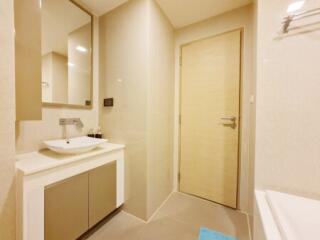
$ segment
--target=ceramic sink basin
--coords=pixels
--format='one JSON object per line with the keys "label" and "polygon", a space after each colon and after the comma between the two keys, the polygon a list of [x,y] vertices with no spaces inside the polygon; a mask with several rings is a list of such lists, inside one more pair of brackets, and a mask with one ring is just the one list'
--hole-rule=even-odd
{"label": "ceramic sink basin", "polygon": [[97,147],[101,144],[107,142],[107,140],[105,139],[100,139],[87,137],[86,136],[84,137],[70,138],[68,141],[64,139],[56,140],[44,141],[45,146],[51,150],[60,154],[77,154],[87,152],[92,150]]}

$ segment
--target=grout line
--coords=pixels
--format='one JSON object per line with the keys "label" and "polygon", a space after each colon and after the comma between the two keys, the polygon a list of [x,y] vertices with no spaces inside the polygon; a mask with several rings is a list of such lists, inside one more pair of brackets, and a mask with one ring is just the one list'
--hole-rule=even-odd
{"label": "grout line", "polygon": [[184,225],[191,226],[195,228],[197,228],[199,227],[195,225],[187,222],[184,222],[184,221],[177,218],[173,216],[171,216],[167,214],[161,213],[163,215],[168,218],[169,218],[174,221]]}
{"label": "grout line", "polygon": [[249,235],[249,239],[252,240],[251,226],[250,223],[249,214],[246,214],[246,216],[248,227]]}
{"label": "grout line", "polygon": [[156,216],[159,211],[160,213],[160,209],[167,203],[170,198],[175,192],[176,191],[172,191],[167,197],[154,212],[151,216],[146,222],[148,223],[152,221],[155,216]]}
{"label": "grout line", "polygon": [[[148,220],[144,220],[134,215],[123,210],[121,211],[123,212],[128,215],[129,215],[138,220],[146,224],[150,223],[159,212],[165,216],[170,218],[173,220],[185,225],[195,227],[192,224],[185,222],[163,213],[161,213],[161,208],[167,203],[171,196],[175,193],[179,193],[186,196],[197,199],[199,199],[202,201],[207,202],[211,202],[209,201],[204,199],[198,198],[197,197],[173,190],[167,197],[154,212]],[[249,214],[245,212],[238,210],[235,209],[233,210],[242,214],[246,215],[246,219],[248,227],[248,231],[249,239],[252,240],[251,225],[250,226]],[[216,203],[214,204],[217,204],[219,206],[223,206]]]}
{"label": "grout line", "polygon": [[121,211],[143,222],[146,224],[150,222],[151,222],[158,212],[160,212],[160,210],[165,204],[169,199],[176,191],[173,190],[160,205],[154,212],[148,220],[145,220],[138,217],[134,215],[123,210]]}
{"label": "grout line", "polygon": [[147,220],[146,222],[145,220],[138,217],[124,210],[122,210],[120,211],[140,221],[146,224],[147,224]]}
{"label": "grout line", "polygon": [[248,215],[248,213],[240,209],[235,209],[219,203],[217,202],[212,201],[208,199],[207,199],[194,195],[182,192],[178,192],[178,193],[194,199],[202,201],[213,205],[213,207],[221,207],[232,210],[239,213],[246,215]]}

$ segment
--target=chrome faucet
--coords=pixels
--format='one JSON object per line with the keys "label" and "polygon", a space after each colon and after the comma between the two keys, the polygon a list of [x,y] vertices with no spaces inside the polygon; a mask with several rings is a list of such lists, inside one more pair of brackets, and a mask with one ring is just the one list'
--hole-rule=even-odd
{"label": "chrome faucet", "polygon": [[83,128],[84,126],[84,125],[80,118],[63,118],[59,119],[59,125],[63,126],[64,127],[63,130],[63,136],[67,143],[70,143],[70,140],[67,135],[67,130],[66,126],[69,125],[74,125],[79,128]]}
{"label": "chrome faucet", "polygon": [[83,123],[80,118],[62,118],[60,119],[59,120],[59,125],[65,126],[66,125],[74,125],[80,128],[83,128],[84,127]]}

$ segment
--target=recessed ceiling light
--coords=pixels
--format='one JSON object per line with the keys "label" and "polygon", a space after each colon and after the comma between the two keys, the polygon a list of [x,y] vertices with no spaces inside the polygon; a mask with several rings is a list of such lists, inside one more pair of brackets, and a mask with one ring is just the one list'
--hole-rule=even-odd
{"label": "recessed ceiling light", "polygon": [[302,8],[305,2],[306,1],[297,1],[292,3],[288,6],[287,13],[291,14]]}
{"label": "recessed ceiling light", "polygon": [[80,51],[78,52],[83,52],[84,53],[88,51],[88,49],[82,46],[78,45],[76,48],[76,50]]}
{"label": "recessed ceiling light", "polygon": [[68,66],[72,67],[76,65],[75,64],[71,62],[68,62]]}

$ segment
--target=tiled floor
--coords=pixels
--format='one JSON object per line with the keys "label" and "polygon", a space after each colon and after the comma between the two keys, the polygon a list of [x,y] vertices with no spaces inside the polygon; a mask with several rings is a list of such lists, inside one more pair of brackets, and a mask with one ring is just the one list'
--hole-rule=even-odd
{"label": "tiled floor", "polygon": [[240,240],[249,240],[249,234],[247,218],[245,214],[222,206],[217,204],[181,193],[173,193],[168,200],[154,217],[147,224],[135,217],[123,212],[116,213],[115,215],[101,224],[91,235],[86,237],[87,240],[174,240],[197,240],[200,227],[205,227],[230,235],[235,236]]}

